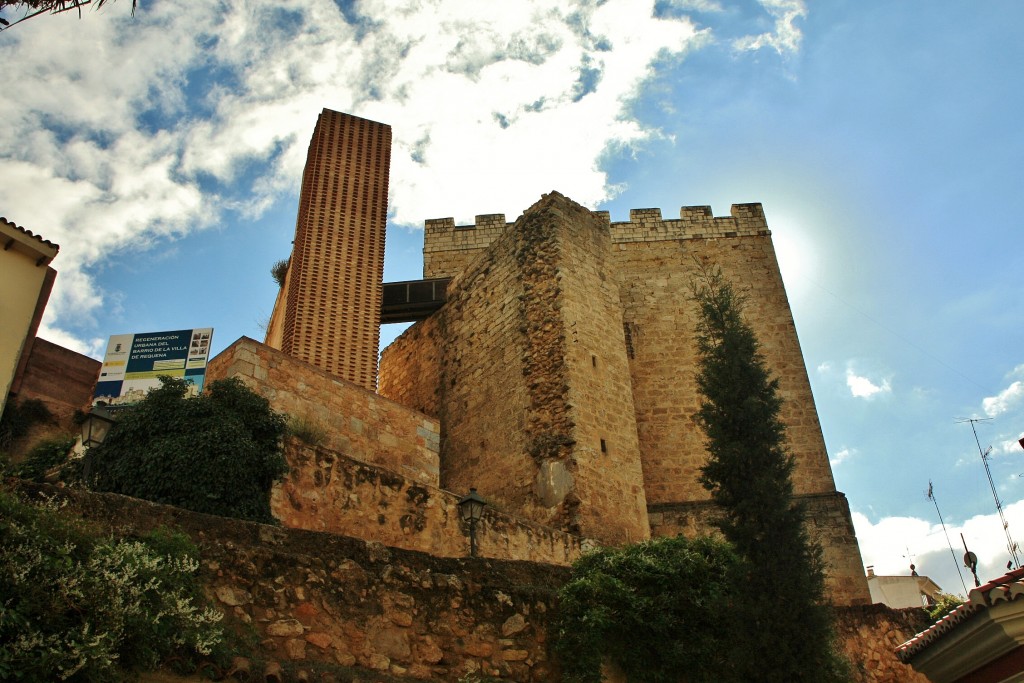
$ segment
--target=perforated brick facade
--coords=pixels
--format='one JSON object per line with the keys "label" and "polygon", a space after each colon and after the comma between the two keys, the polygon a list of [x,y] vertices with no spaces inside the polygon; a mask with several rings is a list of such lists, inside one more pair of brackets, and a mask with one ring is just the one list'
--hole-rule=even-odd
{"label": "perforated brick facade", "polygon": [[390,126],[324,108],[313,132],[303,176],[293,249],[285,284],[268,328],[267,343],[297,358],[373,391],[376,381],[391,140]]}

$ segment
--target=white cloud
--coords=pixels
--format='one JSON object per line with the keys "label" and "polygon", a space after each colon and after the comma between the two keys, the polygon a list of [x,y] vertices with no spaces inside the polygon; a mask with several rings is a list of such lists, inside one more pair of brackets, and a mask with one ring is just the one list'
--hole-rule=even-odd
{"label": "white cloud", "polygon": [[830,460],[830,464],[833,468],[838,466],[851,457],[857,454],[857,450],[845,447],[844,447],[836,453]]}
{"label": "white cloud", "polygon": [[1020,455],[1024,455],[1024,451],[1020,441],[1024,436],[1024,432],[1022,432],[1015,437],[998,441],[993,447],[993,453],[999,455],[1003,454]]}
{"label": "white cloud", "polygon": [[733,44],[736,49],[745,50],[756,50],[766,47],[772,48],[780,54],[798,51],[802,37],[802,32],[795,24],[796,20],[803,18],[807,15],[807,10],[803,0],[760,0],[763,6],[774,19],[774,30],[755,36],[747,36],[736,40]]}
{"label": "white cloud", "polygon": [[867,377],[856,374],[852,368],[847,368],[846,375],[846,383],[853,396],[857,398],[871,399],[880,394],[886,394],[891,393],[891,385],[889,379],[883,379],[880,383],[876,383]]}
{"label": "white cloud", "polygon": [[[7,79],[0,109],[5,124],[0,130],[0,206],[10,219],[61,245],[48,328],[50,337],[68,338],[67,329],[83,328],[108,297],[93,281],[89,269],[127,250],[142,250],[216,223],[227,210],[254,217],[298,185],[306,148],[318,112],[325,106],[388,123],[393,127],[391,210],[399,223],[418,225],[426,218],[450,215],[468,221],[475,213],[519,212],[552,188],[591,206],[615,193],[598,163],[607,149],[635,144],[660,134],[628,118],[628,108],[659,59],[697,48],[703,36],[687,18],[654,18],[654,3],[626,0],[554,6],[541,0],[518,0],[496,5],[467,0],[407,1],[366,0],[349,6],[347,18],[333,0],[252,0],[225,4],[162,2],[142,7],[134,19],[119,11],[38,18],[5,35],[0,54],[14,77]],[[92,342],[79,339],[76,348],[91,348]]]}
{"label": "white cloud", "polygon": [[820,374],[825,374],[830,373],[833,369],[833,365],[831,361],[826,361],[821,363],[817,366],[816,371]]}
{"label": "white cloud", "polygon": [[[964,535],[968,548],[978,556],[978,577],[983,582],[996,578],[1006,572],[1006,564],[1009,559],[1006,537],[997,513],[978,515],[961,522],[946,519],[946,533],[936,518],[935,522],[911,517],[888,517],[873,524],[865,514],[853,512],[853,521],[865,566],[874,566],[877,575],[909,575],[909,561],[914,561],[920,574],[931,577],[946,592],[963,593],[963,586],[955,566],[962,566],[963,548],[960,535]],[[1003,507],[1011,534],[1017,542],[1024,537],[1024,500]],[[968,570],[962,569],[968,590],[973,586],[973,578]]]}
{"label": "white cloud", "polygon": [[690,11],[714,13],[719,13],[725,11],[719,0],[668,0],[668,4],[682,11]]}
{"label": "white cloud", "polygon": [[1024,397],[1024,382],[1018,380],[1013,382],[1005,389],[995,396],[983,398],[982,404],[984,412],[990,417],[995,417],[1007,412],[1019,405]]}

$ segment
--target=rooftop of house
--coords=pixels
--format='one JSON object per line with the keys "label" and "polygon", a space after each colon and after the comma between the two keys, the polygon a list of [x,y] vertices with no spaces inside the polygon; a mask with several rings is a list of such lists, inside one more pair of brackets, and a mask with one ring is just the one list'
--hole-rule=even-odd
{"label": "rooftop of house", "polygon": [[1024,594],[1024,568],[1011,571],[1000,577],[971,590],[967,601],[939,620],[926,630],[919,633],[898,647],[896,651],[898,658],[906,663],[927,649],[935,645],[962,624],[976,616],[1002,603],[1015,601]]}
{"label": "rooftop of house", "polygon": [[4,252],[17,245],[19,250],[33,253],[33,257],[38,256],[40,265],[47,263],[55,257],[59,249],[59,245],[46,239],[39,235],[10,221],[4,217],[0,216],[0,234]]}

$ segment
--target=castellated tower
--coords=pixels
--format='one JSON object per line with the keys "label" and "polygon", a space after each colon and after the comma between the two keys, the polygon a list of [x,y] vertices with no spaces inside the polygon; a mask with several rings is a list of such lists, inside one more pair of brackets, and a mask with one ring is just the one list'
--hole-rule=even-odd
{"label": "castellated tower", "polygon": [[735,204],[729,217],[713,217],[709,207],[682,207],[679,219],[663,219],[659,209],[632,210],[629,222],[611,223],[607,212],[592,212],[553,191],[510,224],[500,215],[478,216],[474,226],[456,226],[451,218],[425,222],[424,278],[451,278],[444,307],[405,332],[382,354],[380,393],[441,420],[441,486],[455,491],[474,487],[503,510],[610,544],[707,530],[716,510],[698,480],[706,456],[703,434],[693,417],[699,407],[695,330],[698,312],[690,290],[702,267],[717,267],[749,301],[744,312],[758,336],[767,364],[778,380],[790,450],[795,457],[794,488],[807,507],[809,532],[824,546],[831,600],[838,604],[864,604],[869,598],[846,496],[836,491],[800,347],[766,220],[760,204]]}
{"label": "castellated tower", "polygon": [[285,283],[276,301],[266,339],[267,345],[372,391],[376,385],[391,139],[391,126],[326,109],[319,116],[309,147],[301,188],[294,243]]}

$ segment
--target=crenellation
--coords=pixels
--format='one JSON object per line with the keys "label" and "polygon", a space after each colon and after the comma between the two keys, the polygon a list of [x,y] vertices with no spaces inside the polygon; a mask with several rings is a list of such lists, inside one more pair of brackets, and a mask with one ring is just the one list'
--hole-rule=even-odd
{"label": "crenellation", "polygon": [[695,222],[706,222],[714,218],[712,210],[709,205],[703,205],[699,206],[683,206],[680,210],[680,219],[684,221]]}
{"label": "crenellation", "polygon": [[475,216],[475,226],[477,229],[492,228],[496,227],[503,231],[508,224],[505,219],[505,214],[501,213],[496,214],[483,214]]}
{"label": "crenellation", "polygon": [[660,208],[639,208],[630,210],[630,223],[653,223],[657,224],[662,222],[662,214]]}
{"label": "crenellation", "polygon": [[766,236],[770,234],[768,230],[761,204],[733,204],[730,217],[714,217],[710,205],[681,207],[679,220],[663,220],[660,208],[631,209],[629,222],[611,222],[612,241],[617,244],[633,242],[650,242],[670,240],[701,240],[750,236]]}

